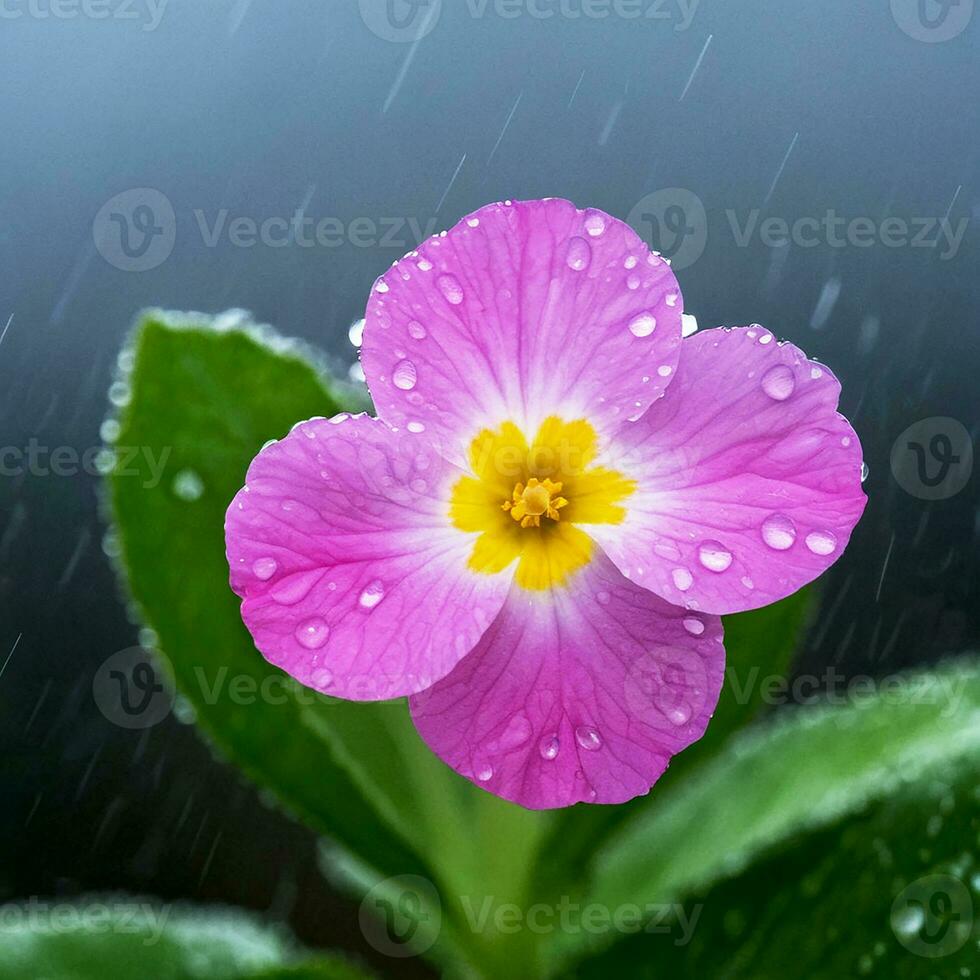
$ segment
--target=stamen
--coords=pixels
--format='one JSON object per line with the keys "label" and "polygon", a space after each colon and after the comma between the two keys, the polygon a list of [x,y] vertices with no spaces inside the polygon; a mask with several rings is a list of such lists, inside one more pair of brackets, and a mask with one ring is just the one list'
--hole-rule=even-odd
{"label": "stamen", "polygon": [[532,476],[526,484],[519,482],[514,487],[512,499],[503,503],[502,509],[510,513],[513,519],[519,522],[522,528],[540,527],[540,520],[543,515],[555,521],[560,520],[559,509],[567,505],[568,501],[559,495],[562,488],[561,482],[554,482],[547,478],[542,481]]}

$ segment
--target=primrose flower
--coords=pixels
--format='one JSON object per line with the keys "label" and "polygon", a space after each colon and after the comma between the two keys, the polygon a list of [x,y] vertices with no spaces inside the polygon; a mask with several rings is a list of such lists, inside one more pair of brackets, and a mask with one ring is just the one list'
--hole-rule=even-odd
{"label": "primrose flower", "polygon": [[831,372],[759,326],[701,331],[682,339],[683,300],[672,270],[627,225],[603,213],[553,199],[488,205],[402,259],[376,282],[368,302],[360,358],[379,415],[307,420],[257,455],[226,517],[227,555],[243,618],[263,656],[306,685],[345,700],[374,700],[408,696],[418,733],[442,760],[480,787],[529,808],[621,802],[649,791],[675,754],[701,736],[717,703],[725,670],[721,614],[756,608],[788,596],[839,558],[864,507],[859,439],[836,409],[840,387]]}

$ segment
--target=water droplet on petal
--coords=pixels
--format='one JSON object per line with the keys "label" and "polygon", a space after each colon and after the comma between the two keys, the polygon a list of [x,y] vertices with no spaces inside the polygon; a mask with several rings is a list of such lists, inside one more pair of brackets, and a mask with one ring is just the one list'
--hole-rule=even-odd
{"label": "water droplet on petal", "polygon": [[383,294],[389,292],[389,287],[385,281],[379,280],[376,284],[375,288],[377,292]]}
{"label": "water droplet on petal", "polygon": [[672,372],[672,367],[668,365],[663,365],[658,368],[658,375],[662,377],[668,377]]}
{"label": "water droplet on petal", "polygon": [[410,421],[407,425],[408,431],[417,434],[425,431],[425,426],[422,422],[416,421]]}
{"label": "water droplet on petal", "polygon": [[407,330],[413,339],[420,340],[424,339],[427,335],[426,329],[418,320],[413,320],[409,322]]}
{"label": "water droplet on petal", "polygon": [[414,364],[408,360],[402,360],[395,367],[392,378],[394,385],[401,390],[406,391],[412,390],[415,386],[417,382],[417,370]]}
{"label": "water droplet on petal", "polygon": [[679,591],[687,591],[693,583],[693,578],[689,570],[685,568],[677,568],[672,571],[672,579],[675,586]]}
{"label": "water droplet on petal", "polygon": [[375,580],[368,585],[362,592],[359,598],[359,604],[366,609],[372,609],[380,603],[384,597],[384,588],[383,583],[379,580]]}
{"label": "water droplet on petal", "polygon": [[667,306],[672,308],[677,306],[676,305],[679,297],[677,293],[669,293],[666,298],[666,302]]}
{"label": "water droplet on petal", "polygon": [[832,554],[836,548],[837,544],[836,536],[832,532],[826,531],[815,531],[808,534],[805,539],[805,543],[808,549],[815,554],[823,556]]}
{"label": "water droplet on petal", "polygon": [[566,253],[566,262],[569,267],[576,271],[581,271],[585,269],[590,265],[592,257],[592,252],[591,247],[585,239],[576,236],[570,239]]}
{"label": "water droplet on petal", "polygon": [[602,213],[595,210],[591,210],[586,213],[585,222],[584,222],[587,233],[592,237],[597,237],[602,235],[606,228],[606,220]]}
{"label": "water droplet on petal", "polygon": [[432,263],[428,260],[424,258],[420,258],[417,263],[418,270],[425,272],[430,271],[433,267]]}
{"label": "water droplet on petal", "polygon": [[686,705],[677,705],[668,709],[665,713],[669,721],[678,726],[684,725],[690,720],[692,713],[691,709]]}
{"label": "water droplet on petal", "polygon": [[437,284],[444,298],[452,305],[458,305],[462,303],[464,298],[464,294],[463,289],[459,281],[454,275],[448,273],[439,276],[437,280]]}
{"label": "water droplet on petal", "polygon": [[295,631],[295,636],[298,642],[308,649],[318,649],[326,643],[330,630],[323,618],[315,617],[300,624]]}
{"label": "water droplet on petal", "polygon": [[705,629],[705,624],[699,619],[695,617],[691,617],[683,619],[683,624],[688,633],[695,635],[700,635],[704,633]]}
{"label": "water droplet on petal", "polygon": [[795,542],[797,532],[794,522],[786,516],[778,514],[772,514],[763,521],[761,530],[762,538],[767,545],[775,550],[784,551],[792,547]]}
{"label": "water droplet on petal", "polygon": [[558,737],[554,733],[543,737],[539,743],[539,753],[543,759],[551,761],[556,758],[560,749],[560,743]]}
{"label": "water droplet on petal", "polygon": [[485,782],[490,780],[494,773],[492,766],[488,765],[482,765],[477,768],[475,774],[478,781]]}
{"label": "water droplet on petal", "polygon": [[624,267],[628,270],[635,268],[638,263],[638,260],[636,256],[630,255],[625,259],[624,263]]}
{"label": "water droplet on petal", "polygon": [[470,217],[465,220],[467,224],[470,228],[474,228],[478,227],[480,223],[479,218],[475,217]]}
{"label": "water droplet on petal", "polygon": [[733,559],[731,552],[718,542],[713,540],[709,540],[702,543],[699,548],[699,560],[704,567],[714,572],[719,573],[730,567]]}
{"label": "water droplet on petal", "polygon": [[792,369],[785,365],[776,365],[768,370],[763,377],[761,383],[764,392],[773,400],[782,401],[790,397],[795,388],[796,380]]}
{"label": "water droplet on petal", "polygon": [[333,682],[333,674],[328,668],[319,668],[313,672],[310,678],[309,686],[321,692],[326,692]]}
{"label": "water droplet on petal", "polygon": [[655,330],[657,323],[656,319],[650,312],[644,312],[633,317],[630,321],[628,326],[631,333],[638,338],[649,336]]}
{"label": "water droplet on petal", "polygon": [[588,726],[580,726],[575,729],[575,734],[576,740],[581,747],[589,751],[595,751],[601,748],[602,744],[602,739],[598,732],[595,728]]}
{"label": "water droplet on petal", "polygon": [[862,461],[860,475],[860,480],[863,484],[866,481],[869,475],[869,468],[866,462]]}
{"label": "water droplet on petal", "polygon": [[253,562],[252,569],[253,573],[262,581],[266,581],[274,575],[278,567],[276,560],[270,557],[262,557]]}

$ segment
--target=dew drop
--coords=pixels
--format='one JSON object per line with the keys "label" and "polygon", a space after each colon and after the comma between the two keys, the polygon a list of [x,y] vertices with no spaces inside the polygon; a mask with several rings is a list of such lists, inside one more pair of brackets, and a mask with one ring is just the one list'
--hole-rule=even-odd
{"label": "dew drop", "polygon": [[592,237],[597,237],[602,235],[606,228],[606,220],[602,213],[594,210],[587,212],[584,224],[588,235]]}
{"label": "dew drop", "polygon": [[412,320],[408,325],[408,332],[413,339],[420,340],[424,339],[427,335],[426,328],[421,323],[416,320]]}
{"label": "dew drop", "polygon": [[632,274],[626,278],[627,289],[634,290],[638,289],[641,284],[639,276]]}
{"label": "dew drop", "polygon": [[630,321],[628,326],[631,333],[638,338],[646,337],[653,333],[657,324],[656,319],[650,312],[644,312],[633,317]]}
{"label": "dew drop", "polygon": [[836,548],[837,544],[836,536],[832,532],[826,531],[815,531],[808,534],[805,539],[805,543],[808,549],[815,554],[823,556],[832,554]]}
{"label": "dew drop", "polygon": [[699,560],[704,567],[719,574],[729,568],[733,559],[731,552],[718,542],[713,540],[709,540],[702,543],[699,548]]}
{"label": "dew drop", "polygon": [[768,370],[763,377],[761,383],[764,392],[772,399],[778,401],[786,400],[794,391],[796,382],[794,372],[787,365],[776,365]]}
{"label": "dew drop", "polygon": [[417,382],[417,370],[414,364],[408,360],[402,360],[395,366],[392,377],[394,385],[401,390],[405,391],[409,391],[413,389]]}
{"label": "dew drop", "polygon": [[420,258],[417,263],[418,270],[425,272],[430,271],[433,267],[432,263],[428,260],[424,258]]}
{"label": "dew drop", "polygon": [[901,907],[894,912],[891,918],[891,924],[895,933],[907,937],[917,935],[925,923],[925,912],[921,905],[915,904],[908,904],[903,908]]}
{"label": "dew drop", "polygon": [[672,571],[672,579],[675,586],[678,590],[683,592],[688,590],[693,583],[693,578],[689,570],[685,568],[677,568]]}
{"label": "dew drop", "polygon": [[666,302],[667,306],[672,308],[676,307],[677,302],[679,297],[677,293],[669,293],[666,298]]}
{"label": "dew drop", "polygon": [[262,557],[253,562],[252,569],[253,573],[262,581],[266,581],[274,575],[278,567],[276,560],[270,557]]}
{"label": "dew drop", "polygon": [[383,583],[379,580],[373,580],[362,592],[359,598],[359,604],[366,609],[372,609],[380,603],[384,597],[384,588]]}
{"label": "dew drop", "polygon": [[705,630],[705,624],[699,619],[695,617],[690,617],[683,620],[683,624],[688,633],[697,636],[702,635]]}
{"label": "dew drop", "polygon": [[663,365],[658,368],[658,375],[662,377],[668,377],[672,372],[672,367],[668,365]]}
{"label": "dew drop", "polygon": [[466,221],[467,225],[471,228],[475,228],[479,226],[480,222],[478,217],[469,217]]}
{"label": "dew drop", "polygon": [[860,479],[863,484],[866,481],[869,475],[869,468],[866,462],[862,461],[860,473]]}
{"label": "dew drop", "polygon": [[204,494],[204,484],[198,473],[191,469],[183,469],[175,475],[172,486],[174,494],[180,499],[187,502],[193,502],[199,500]]}
{"label": "dew drop", "polygon": [[389,292],[389,287],[387,283],[383,280],[379,280],[376,284],[375,288],[377,292],[383,294]]}
{"label": "dew drop", "polygon": [[294,635],[299,643],[307,649],[318,649],[326,643],[330,630],[323,618],[315,617],[301,623],[297,628]]}
{"label": "dew drop", "polygon": [[539,753],[543,759],[550,761],[556,758],[560,749],[560,743],[556,734],[543,736],[539,743]]}
{"label": "dew drop", "polygon": [[492,766],[488,765],[483,765],[478,767],[475,774],[477,779],[482,782],[486,782],[490,780],[494,773]]}
{"label": "dew drop", "polygon": [[624,263],[624,267],[628,270],[635,268],[638,263],[638,260],[636,256],[630,255],[625,259]]}
{"label": "dew drop", "polygon": [[410,421],[407,425],[408,431],[417,434],[421,433],[425,431],[425,426],[422,422],[416,421]]}
{"label": "dew drop", "polygon": [[680,726],[687,724],[691,717],[692,713],[691,708],[686,705],[677,705],[668,709],[665,713],[669,721],[675,725]]}
{"label": "dew drop", "polygon": [[795,525],[791,519],[783,515],[773,514],[766,518],[761,527],[762,538],[767,545],[774,550],[785,551],[792,547],[795,542],[797,532]]}
{"label": "dew drop", "polygon": [[602,744],[602,740],[597,730],[589,726],[580,726],[575,729],[575,735],[577,743],[584,749],[590,751],[595,751],[601,748]]}
{"label": "dew drop", "polygon": [[438,277],[437,284],[444,298],[452,305],[458,305],[462,303],[464,298],[464,294],[463,289],[458,279],[452,274],[446,273]]}
{"label": "dew drop", "polygon": [[569,242],[566,253],[566,262],[569,267],[576,271],[581,271],[585,269],[590,265],[592,257],[592,252],[591,247],[587,241],[577,236],[572,238]]}
{"label": "dew drop", "polygon": [[313,672],[310,678],[309,686],[321,692],[326,692],[333,682],[333,674],[328,668],[319,668]]}

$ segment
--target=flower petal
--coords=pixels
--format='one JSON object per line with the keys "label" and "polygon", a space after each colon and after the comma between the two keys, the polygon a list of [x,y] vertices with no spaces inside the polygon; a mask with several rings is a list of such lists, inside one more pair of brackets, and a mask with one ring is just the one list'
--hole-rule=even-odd
{"label": "flower petal", "polygon": [[225,536],[233,589],[242,597],[242,616],[262,654],[304,684],[349,700],[380,700],[420,691],[447,673],[476,644],[501,607],[513,576],[513,568],[493,575],[471,573],[466,566],[473,538],[452,527],[448,515],[449,488],[461,475],[412,433],[396,432],[380,421],[363,415],[311,421],[296,426],[286,438],[265,448],[250,465],[246,484],[228,508]]}
{"label": "flower petal", "polygon": [[670,758],[702,735],[720,694],[724,668],[721,621],[718,617],[684,612],[625,579],[600,552],[573,580],[568,588],[529,596],[516,587],[478,646],[448,676],[411,700],[414,722],[425,741],[447,764],[482,788],[531,809],[562,807],[578,802],[619,803],[645,793],[664,771]]}
{"label": "flower petal", "polygon": [[821,574],[843,551],[867,501],[861,486],[862,450],[853,428],[836,410],[841,386],[827,367],[808,360],[795,345],[774,343],[772,333],[757,327],[707,330],[685,339],[675,380],[666,393],[639,421],[625,426],[616,438],[615,465],[638,483],[622,524],[587,528],[624,574],[671,602],[719,614],[757,608],[792,593]]}
{"label": "flower petal", "polygon": [[585,417],[602,432],[642,413],[664,389],[676,363],[681,336],[682,295],[667,262],[652,254],[628,225],[597,210],[579,211],[568,200],[547,200],[488,205],[464,219],[449,232],[426,241],[379,279],[369,299],[361,355],[366,378],[380,416],[394,426],[421,425],[438,440],[446,457],[460,462],[477,431],[514,420],[525,433],[533,433],[547,416]]}

